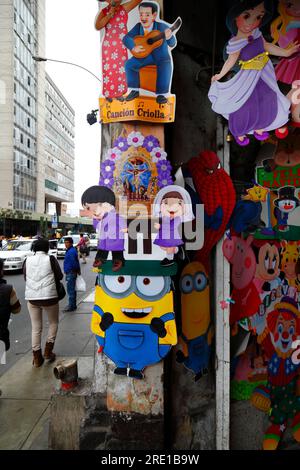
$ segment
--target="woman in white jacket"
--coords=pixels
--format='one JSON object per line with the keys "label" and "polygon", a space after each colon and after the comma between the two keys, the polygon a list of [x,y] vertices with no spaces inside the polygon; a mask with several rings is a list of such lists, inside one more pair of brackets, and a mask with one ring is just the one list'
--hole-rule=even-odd
{"label": "woman in white jacket", "polygon": [[[46,239],[39,239],[34,242],[32,250],[36,254],[27,258],[24,264],[23,270],[26,283],[25,294],[25,298],[28,302],[27,304],[32,326],[32,336],[33,366],[40,367],[43,363],[45,358],[50,362],[54,361],[56,356],[53,352],[54,343],[56,338],[58,328],[59,308],[59,303],[57,289],[58,282],[64,278],[59,265],[55,257],[48,255],[49,247],[49,241]],[[43,309],[48,317],[49,325],[49,329],[43,358],[41,348],[42,326],[42,319]]]}

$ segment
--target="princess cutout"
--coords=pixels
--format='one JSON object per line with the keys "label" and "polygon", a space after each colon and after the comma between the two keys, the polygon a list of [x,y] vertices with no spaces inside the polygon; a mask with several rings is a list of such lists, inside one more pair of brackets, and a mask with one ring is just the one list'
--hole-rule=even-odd
{"label": "princess cutout", "polygon": [[[256,139],[262,141],[269,137],[268,131],[276,129],[284,125],[289,119],[290,102],[280,91],[276,80],[275,71],[269,56],[271,54],[283,57],[289,57],[298,52],[300,45],[294,41],[287,50],[265,41],[259,28],[268,23],[272,16],[272,0],[239,0],[231,9],[227,16],[227,25],[233,36],[227,46],[227,52],[229,56],[220,73],[213,76],[208,96],[212,104],[212,109],[229,120],[229,129],[239,146],[246,146],[249,142],[248,134],[253,134]],[[239,59],[240,70],[234,77],[225,82],[219,82],[234,66]]]}
{"label": "princess cutout", "polygon": [[[271,24],[271,33],[275,43],[278,43],[280,47],[289,48],[293,41],[300,41],[300,0],[279,0],[278,11],[280,16]],[[278,80],[286,84],[292,85],[293,81],[300,80],[300,52],[298,49],[298,52],[287,58],[283,58],[275,68],[276,76]]]}

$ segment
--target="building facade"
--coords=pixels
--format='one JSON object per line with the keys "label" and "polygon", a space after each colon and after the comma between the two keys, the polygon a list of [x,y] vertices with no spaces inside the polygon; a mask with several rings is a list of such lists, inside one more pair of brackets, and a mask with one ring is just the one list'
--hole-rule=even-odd
{"label": "building facade", "polygon": [[46,76],[44,63],[36,63],[31,56],[45,56],[45,0],[0,0],[1,17],[0,22],[0,82],[1,86],[0,115],[0,207],[18,210],[45,213],[47,209],[47,202],[69,202],[73,200],[74,170],[74,112],[52,81]]}
{"label": "building facade", "polygon": [[[74,138],[75,114],[72,108],[48,74],[46,74],[46,117],[45,140],[45,195],[46,205],[50,202],[55,202],[61,206],[60,202],[72,202],[74,198]],[[61,208],[57,207],[57,212],[61,213]]]}

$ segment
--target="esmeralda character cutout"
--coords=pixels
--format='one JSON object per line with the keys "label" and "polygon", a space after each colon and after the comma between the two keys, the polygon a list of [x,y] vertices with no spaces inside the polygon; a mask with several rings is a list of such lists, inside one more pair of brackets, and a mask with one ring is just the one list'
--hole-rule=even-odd
{"label": "esmeralda character cutout", "polygon": [[116,199],[112,190],[103,186],[92,186],[83,193],[81,202],[83,207],[90,213],[93,218],[99,221],[96,229],[99,235],[98,248],[93,267],[100,267],[107,259],[109,252],[112,252],[113,267],[112,269],[114,272],[120,270],[125,263],[124,254],[124,234],[127,230],[125,220],[117,214],[115,207],[116,203]]}
{"label": "esmeralda character cutout", "polygon": [[[273,2],[269,0],[238,0],[229,11],[226,21],[228,27],[233,35],[227,46],[228,58],[220,72],[212,77],[212,83],[208,95],[214,111],[224,116],[229,122],[229,128],[237,143],[241,146],[245,146],[249,144],[248,134],[253,134],[256,139],[262,141],[269,137],[268,130],[274,130],[284,125],[289,119],[290,102],[280,91],[278,86],[274,68],[268,54],[283,57],[289,57],[298,52],[300,45],[296,42],[291,43],[287,50],[265,41],[259,28],[265,25],[272,18]],[[239,59],[240,70],[234,77],[225,82],[219,82],[235,65]]]}

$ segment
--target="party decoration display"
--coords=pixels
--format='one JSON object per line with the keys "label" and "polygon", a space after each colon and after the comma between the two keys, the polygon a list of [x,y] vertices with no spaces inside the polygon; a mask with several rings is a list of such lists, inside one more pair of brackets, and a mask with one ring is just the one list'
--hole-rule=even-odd
{"label": "party decoration display", "polygon": [[[280,16],[271,24],[271,33],[275,43],[278,43],[280,47],[288,49],[295,41],[299,42],[300,38],[300,0],[295,0],[289,1],[283,0],[279,0],[278,11]],[[276,68],[276,76],[278,80],[289,85],[293,83],[293,81],[300,79],[300,54],[299,51],[287,58],[282,58]]]}
{"label": "party decoration display", "polygon": [[266,202],[269,191],[268,189],[263,187],[256,184],[256,185],[251,188],[247,190],[247,195],[243,196],[241,201],[238,201],[235,207],[229,223],[228,228],[233,229],[235,233],[239,234],[243,232],[254,232],[265,224],[263,222],[261,219],[262,209],[262,202]]}
{"label": "party decoration display", "polygon": [[[227,46],[228,58],[223,67],[221,72],[212,77],[212,83],[208,95],[214,111],[224,116],[229,122],[229,129],[238,144],[244,146],[249,144],[249,134],[253,134],[258,141],[265,141],[269,136],[269,131],[283,126],[289,119],[290,102],[280,91],[276,79],[274,68],[268,54],[284,57],[289,57],[298,53],[300,45],[293,42],[288,49],[280,48],[265,41],[259,28],[266,24],[272,18],[269,0],[261,1],[246,0],[235,2],[228,14],[226,20],[227,25],[233,35]],[[234,66],[239,59],[240,69],[233,78],[225,82],[219,82]]]}
{"label": "party decoration display", "polygon": [[204,375],[208,373],[208,368],[211,352],[211,345],[214,332],[210,314],[210,298],[209,281],[207,273],[203,264],[196,261],[185,266],[181,274],[179,283],[181,295],[181,333],[179,339],[179,345],[181,348],[177,353],[177,361],[184,364],[190,370],[195,374],[195,381],[197,381]]}
{"label": "party decoration display", "polygon": [[274,310],[268,313],[266,320],[266,325],[263,323],[256,323],[256,329],[258,336],[258,343],[262,345],[264,352],[268,359],[268,382],[266,387],[259,387],[254,390],[251,400],[254,405],[264,411],[270,411],[270,418],[271,424],[266,431],[263,441],[263,450],[275,450],[278,446],[280,440],[288,424],[291,424],[295,440],[300,443],[300,398],[297,394],[297,384],[299,373],[299,365],[293,364],[291,357],[294,351],[292,345],[300,333],[300,314],[297,302],[293,299],[287,296],[282,298],[280,302],[276,304]]}
{"label": "party decoration display", "polygon": [[105,98],[109,101],[122,96],[127,90],[127,86],[125,70],[124,66],[125,62],[128,58],[128,53],[127,49],[123,43],[123,38],[128,32],[127,26],[128,18],[128,14],[143,0],[132,0],[123,4],[121,0],[108,0],[108,6],[98,12],[95,22],[95,26],[97,30],[106,29],[102,39],[102,74],[103,86],[102,93]]}
{"label": "party decoration display", "polygon": [[204,204],[205,216],[204,244],[202,249],[196,255],[196,259],[208,266],[209,262],[209,256],[212,249],[223,236],[233,211],[235,205],[236,197],[234,187],[230,177],[221,166],[218,156],[213,151],[202,151],[198,156],[193,158],[189,161],[187,166],[200,202]]}
{"label": "party decoration display", "polygon": [[250,236],[245,240],[239,237],[233,236],[231,239],[227,238],[223,243],[223,254],[232,266],[231,273],[231,280],[233,288],[231,296],[235,303],[230,306],[230,324],[235,326],[238,321],[244,318],[248,318],[258,312],[261,301],[256,287],[254,282],[254,278],[256,270],[256,261],[254,252],[251,246],[253,240],[253,236]]}
{"label": "party decoration display", "polygon": [[267,360],[260,345],[256,341],[253,336],[245,352],[231,361],[232,377],[230,389],[231,399],[238,400],[249,400],[255,388],[259,386],[266,386],[267,382]]}
{"label": "party decoration display", "polygon": [[[161,189],[172,184],[171,169],[171,165],[167,158],[167,153],[160,146],[160,142],[155,136],[151,135],[144,136],[141,132],[134,131],[125,137],[121,136],[114,141],[112,148],[108,150],[101,165],[101,175],[99,184],[112,189],[116,196],[119,206],[120,213],[125,216],[130,216],[130,210],[138,207],[141,214],[150,217],[152,212],[151,208],[157,193]],[[128,213],[123,213],[122,200],[126,200],[127,209]]]}
{"label": "party decoration display", "polygon": [[91,330],[95,334],[102,351],[116,364],[115,374],[140,379],[144,378],[143,371],[146,366],[157,363],[167,355],[172,345],[176,345],[177,338],[170,273],[166,267],[160,274],[159,262],[151,271],[151,275],[147,274],[148,262],[140,262],[135,261],[134,266],[124,267],[116,277],[108,269],[108,274],[99,273],[96,289],[94,306],[91,324]]}
{"label": "party decoration display", "polygon": [[258,231],[256,236],[262,238],[270,238],[295,241],[300,239],[300,235],[299,214],[298,210],[300,202],[298,195],[298,188],[300,188],[300,165],[293,166],[289,165],[286,166],[278,166],[272,171],[266,170],[265,167],[257,167],[256,174],[258,183],[270,190],[265,206],[267,216],[265,219],[266,227]]}
{"label": "party decoration display", "polygon": [[112,251],[113,265],[113,271],[118,271],[125,263],[123,252],[124,252],[124,233],[127,231],[126,222],[123,218],[118,215],[115,208],[116,202],[115,196],[112,190],[106,187],[100,186],[92,186],[85,191],[82,196],[82,205],[94,220],[99,220],[96,229],[97,230],[99,239],[97,252],[94,264],[95,267],[100,266],[106,262],[109,252]]}
{"label": "party decoration display", "polygon": [[288,282],[289,286],[296,287],[297,285],[297,273],[296,269],[298,260],[300,255],[300,241],[296,242],[287,241],[281,240],[281,262],[280,266],[285,278]]}
{"label": "party decoration display", "polygon": [[180,231],[180,227],[183,222],[191,222],[194,218],[191,200],[188,192],[182,187],[174,185],[170,185],[160,190],[155,199],[153,205],[153,217],[160,217],[160,223],[155,223],[155,228],[158,229],[158,234],[154,242],[157,245],[166,252],[166,258],[163,259],[161,263],[164,266],[168,266],[173,263],[173,255],[178,252],[180,247],[184,244]]}
{"label": "party decoration display", "polygon": [[280,271],[280,257],[278,244],[263,241],[261,245],[258,250],[257,264],[255,276],[254,283],[259,293],[272,291],[273,289],[277,290],[277,288],[281,285],[284,275]]}
{"label": "party decoration display", "polygon": [[[111,5],[100,14],[96,22],[98,29],[105,24],[106,34],[103,43],[103,63],[104,85],[103,90],[104,98],[100,97],[100,112],[102,122],[106,123],[135,120],[166,123],[174,121],[175,115],[175,96],[170,94],[173,71],[173,63],[171,51],[176,45],[176,33],[182,25],[182,21],[180,17],[171,25],[159,19],[160,8],[157,2],[132,0],[122,5],[120,0],[115,5]],[[134,12],[136,12],[136,24],[129,32],[127,28],[127,13],[138,5]]]}

